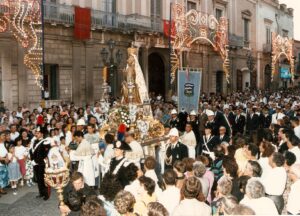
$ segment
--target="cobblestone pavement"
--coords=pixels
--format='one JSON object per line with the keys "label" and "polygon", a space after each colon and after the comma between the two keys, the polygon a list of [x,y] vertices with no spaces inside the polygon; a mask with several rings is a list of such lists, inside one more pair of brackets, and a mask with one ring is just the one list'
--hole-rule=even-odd
{"label": "cobblestone pavement", "polygon": [[18,195],[13,195],[10,189],[7,190],[8,194],[0,196],[0,216],[59,216],[58,205],[57,195],[55,191],[51,191],[51,196],[49,200],[45,201],[42,199],[37,199],[38,191],[37,186],[31,187],[30,188],[26,186],[18,189]]}

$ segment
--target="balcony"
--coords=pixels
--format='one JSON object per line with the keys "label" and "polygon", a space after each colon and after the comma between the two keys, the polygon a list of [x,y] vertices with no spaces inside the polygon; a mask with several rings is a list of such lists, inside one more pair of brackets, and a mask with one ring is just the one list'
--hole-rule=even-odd
{"label": "balcony", "polygon": [[244,38],[240,36],[238,36],[234,34],[231,34],[230,32],[229,37],[229,46],[233,48],[240,48],[244,47]]}
{"label": "balcony", "polygon": [[268,44],[263,44],[263,53],[271,53],[272,49],[272,47],[271,43],[266,43]]}
{"label": "balcony", "polygon": [[[159,18],[154,18],[137,14],[123,15],[122,14],[106,12],[107,11],[91,10],[91,26],[92,30],[99,29],[109,29],[123,31],[138,31],[161,32],[163,31],[162,26],[162,20]],[[73,6],[66,5],[56,4],[45,2],[44,5],[44,21],[53,25],[60,24],[67,26],[73,26],[75,14]]]}

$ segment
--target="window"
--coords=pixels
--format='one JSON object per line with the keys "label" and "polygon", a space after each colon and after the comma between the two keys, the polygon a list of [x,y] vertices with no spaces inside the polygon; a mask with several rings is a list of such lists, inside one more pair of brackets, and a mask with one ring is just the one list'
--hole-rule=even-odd
{"label": "window", "polygon": [[219,20],[223,15],[223,11],[220,9],[216,9],[216,19]]}
{"label": "window", "polygon": [[250,20],[248,19],[244,19],[244,40],[245,46],[249,46],[249,38],[250,40],[249,35],[249,26]]}
{"label": "window", "polygon": [[151,16],[154,17],[161,17],[161,0],[151,0]]}
{"label": "window", "polygon": [[289,31],[288,30],[284,30],[283,28],[282,33],[283,38],[284,37],[288,37]]}
{"label": "window", "polygon": [[266,27],[266,42],[267,44],[271,44],[271,32],[270,27]]}
{"label": "window", "polygon": [[196,10],[197,6],[195,2],[189,1],[187,1],[187,11],[192,10],[192,9]]}
{"label": "window", "polygon": [[50,100],[54,100],[59,99],[59,80],[58,69],[58,65],[56,64],[46,64],[45,67],[45,71],[43,79],[44,83],[44,88],[49,94],[49,98]]}

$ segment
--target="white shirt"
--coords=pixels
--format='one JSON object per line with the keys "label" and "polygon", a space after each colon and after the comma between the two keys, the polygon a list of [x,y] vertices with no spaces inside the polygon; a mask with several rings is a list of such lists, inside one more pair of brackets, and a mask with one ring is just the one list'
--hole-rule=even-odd
{"label": "white shirt", "polygon": [[290,213],[295,215],[300,213],[300,207],[299,203],[300,197],[300,179],[299,179],[291,185],[291,190],[288,197],[287,206],[287,211]]}
{"label": "white shirt", "polygon": [[296,158],[295,164],[300,164],[300,148],[297,146],[296,146],[292,147],[292,148],[287,151],[289,151],[295,154]]}
{"label": "white shirt", "polygon": [[144,175],[145,175],[145,177],[151,178],[156,184],[158,181],[157,175],[156,174],[154,170],[147,170]]}
{"label": "white shirt", "polygon": [[[4,143],[0,143],[0,157],[4,158],[5,157],[7,156],[8,152],[4,145]],[[1,162],[0,165],[0,166],[4,166]]]}
{"label": "white shirt", "polygon": [[209,206],[203,202],[201,202],[195,199],[185,199],[180,202],[180,203],[175,209],[172,214],[172,216],[210,216],[211,214],[211,210],[210,206]]}
{"label": "white shirt", "polygon": [[259,163],[261,167],[263,172],[262,171],[261,179],[264,179],[272,169],[272,168],[269,163],[269,158],[267,157],[260,157],[259,161],[258,159],[258,163]]}
{"label": "white shirt", "polygon": [[175,186],[168,186],[166,190],[162,192],[160,196],[158,196],[158,202],[159,202],[166,208],[170,215],[173,212],[177,205],[179,205],[180,201],[180,189]]}
{"label": "white shirt", "polygon": [[20,160],[24,159],[26,152],[26,148],[25,147],[21,145],[22,146],[16,146],[15,149],[15,156]]}
{"label": "white shirt", "polygon": [[275,167],[274,169],[273,167],[264,179],[262,179],[263,186],[264,184],[266,194],[270,195],[274,195],[277,196],[282,195],[285,189],[287,178],[287,174],[285,169],[283,168],[285,167]]}
{"label": "white shirt", "polygon": [[19,132],[15,131],[17,132],[11,133],[10,134],[11,141],[15,141],[15,139],[19,137]]}
{"label": "white shirt", "polygon": [[181,136],[181,142],[187,146],[188,147],[196,147],[196,143],[197,144],[195,135],[193,131],[189,131],[191,132],[184,132],[183,136]]}
{"label": "white shirt", "polygon": [[140,183],[138,179],[135,179],[134,181],[129,184],[130,185],[125,186],[124,190],[129,192],[134,196],[136,200],[139,200],[140,199],[139,194],[138,192],[140,191],[140,187],[141,187]]}
{"label": "white shirt", "polygon": [[295,126],[294,131],[295,135],[300,139],[300,125],[296,127]]}
{"label": "white shirt", "polygon": [[255,199],[249,199],[246,195],[245,198],[241,200],[240,204],[241,204],[245,205],[249,207],[253,210],[255,211],[256,215],[278,215],[278,212],[276,207],[274,203],[270,198],[264,197],[259,198]]}
{"label": "white shirt", "polygon": [[274,113],[272,116],[272,122],[270,123],[275,124],[277,124],[277,120],[279,119],[283,119],[284,116],[286,116],[282,113],[280,112],[278,113]]}
{"label": "white shirt", "polygon": [[130,142],[129,145],[130,146],[132,151],[129,152],[129,151],[125,153],[125,157],[131,162],[135,163],[139,168],[140,166],[140,161],[143,157],[144,159],[144,154],[143,149],[141,145],[141,144],[134,140],[135,141]]}

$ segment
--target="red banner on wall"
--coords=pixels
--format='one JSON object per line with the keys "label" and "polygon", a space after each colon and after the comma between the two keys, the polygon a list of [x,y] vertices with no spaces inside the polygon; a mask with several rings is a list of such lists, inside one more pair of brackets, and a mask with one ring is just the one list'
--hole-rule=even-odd
{"label": "red banner on wall", "polygon": [[168,37],[170,36],[170,32],[171,32],[171,36],[172,38],[175,37],[176,31],[175,26],[175,22],[173,21],[171,21],[171,26],[170,23],[170,21],[169,20],[165,20],[163,21],[164,23],[164,34],[167,38]]}
{"label": "red banner on wall", "polygon": [[87,8],[83,8],[76,6],[75,9],[75,18],[74,33],[74,37],[79,40],[83,40],[90,39],[91,23],[91,9]]}

